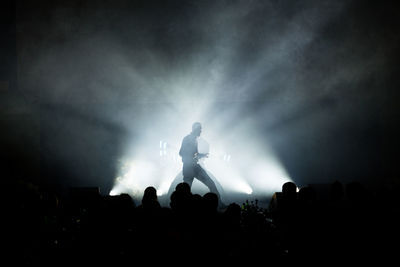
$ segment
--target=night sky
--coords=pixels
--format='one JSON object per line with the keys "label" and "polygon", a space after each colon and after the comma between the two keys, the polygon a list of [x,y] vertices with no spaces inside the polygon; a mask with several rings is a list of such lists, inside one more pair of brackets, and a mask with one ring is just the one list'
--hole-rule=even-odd
{"label": "night sky", "polygon": [[56,186],[98,185],[108,190],[112,184],[118,160],[128,143],[134,146],[155,132],[169,137],[189,113],[202,110],[206,129],[209,124],[231,142],[233,158],[238,151],[233,148],[236,142],[246,143],[242,133],[257,134],[265,142],[258,145],[270,148],[293,180],[299,184],[331,182],[336,179],[344,181],[359,180],[374,184],[398,182],[398,95],[399,79],[396,71],[399,55],[399,8],[395,1],[290,1],[286,0],[212,1],[72,1],[17,1],[7,9],[10,13],[2,28],[6,40],[2,46],[1,92],[2,148],[8,174],[13,177],[28,177],[36,182]]}

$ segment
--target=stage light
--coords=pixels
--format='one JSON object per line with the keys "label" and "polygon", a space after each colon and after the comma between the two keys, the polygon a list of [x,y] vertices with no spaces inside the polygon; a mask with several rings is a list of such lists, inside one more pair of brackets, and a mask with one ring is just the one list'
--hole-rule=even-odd
{"label": "stage light", "polygon": [[118,190],[115,189],[117,188],[113,188],[109,193],[110,196],[114,196],[119,194]]}
{"label": "stage light", "polygon": [[242,180],[243,181],[236,181],[234,185],[232,186],[237,189],[238,192],[244,193],[249,195],[252,194],[253,190],[251,188],[246,182]]}

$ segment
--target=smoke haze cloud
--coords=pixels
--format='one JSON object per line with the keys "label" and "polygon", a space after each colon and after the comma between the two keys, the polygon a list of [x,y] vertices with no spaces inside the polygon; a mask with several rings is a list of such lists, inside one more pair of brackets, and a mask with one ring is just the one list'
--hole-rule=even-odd
{"label": "smoke haze cloud", "polygon": [[[393,58],[398,42],[398,22],[393,26],[394,4],[386,3],[367,5],[360,1],[253,1],[70,1],[66,3],[59,1],[32,3],[20,0],[17,11],[18,17],[19,87],[27,102],[39,114],[41,125],[41,150],[44,169],[62,165],[68,179],[77,175],[82,178],[62,182],[68,184],[102,184],[109,188],[117,172],[117,159],[127,154],[138,154],[135,150],[141,143],[164,136],[176,143],[187,132],[188,125],[199,118],[204,119],[205,129],[213,129],[208,136],[215,145],[251,155],[267,151],[277,159],[296,183],[322,182],[341,177],[352,179],[379,174],[385,168],[379,158],[387,152],[389,145],[382,140],[393,123],[395,85],[392,81],[395,66]],[[242,141],[237,150],[231,145]],[[250,138],[237,140],[245,136]]]}

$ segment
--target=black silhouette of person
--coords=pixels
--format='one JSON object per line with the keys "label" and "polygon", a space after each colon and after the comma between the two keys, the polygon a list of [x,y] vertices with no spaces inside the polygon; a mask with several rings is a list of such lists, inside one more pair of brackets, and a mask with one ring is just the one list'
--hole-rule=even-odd
{"label": "black silhouette of person", "polygon": [[202,126],[198,121],[192,124],[192,129],[191,133],[184,137],[182,143],[179,153],[182,159],[183,164],[183,168],[182,172],[183,176],[183,182],[187,183],[191,188],[194,178],[197,179],[209,188],[210,192],[215,193],[218,197],[219,202],[220,206],[225,206],[221,201],[220,194],[214,182],[207,173],[198,162],[200,158],[208,157],[208,153],[204,154],[198,152],[198,143],[197,139],[201,134],[202,130]]}

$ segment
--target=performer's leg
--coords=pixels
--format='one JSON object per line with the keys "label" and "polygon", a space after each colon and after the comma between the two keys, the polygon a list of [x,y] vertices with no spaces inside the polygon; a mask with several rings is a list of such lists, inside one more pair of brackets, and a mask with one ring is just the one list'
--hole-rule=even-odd
{"label": "performer's leg", "polygon": [[204,184],[209,188],[210,192],[217,194],[219,201],[220,202],[221,202],[220,198],[221,200],[220,194],[214,182],[203,168],[199,165],[198,165],[196,169],[196,178]]}
{"label": "performer's leg", "polygon": [[195,171],[193,167],[193,165],[186,165],[184,164],[182,173],[183,175],[183,182],[188,183],[191,188],[195,175]]}
{"label": "performer's leg", "polygon": [[183,180],[183,182],[188,183],[191,188],[194,178],[195,177],[184,177]]}

